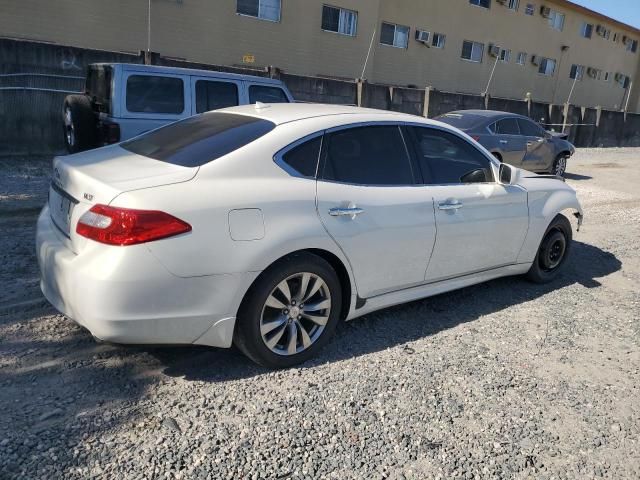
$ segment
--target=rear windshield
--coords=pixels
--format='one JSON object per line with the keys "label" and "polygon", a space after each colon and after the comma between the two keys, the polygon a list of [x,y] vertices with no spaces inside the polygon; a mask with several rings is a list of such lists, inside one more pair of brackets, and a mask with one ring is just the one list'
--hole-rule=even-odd
{"label": "rear windshield", "polygon": [[188,167],[196,167],[206,164],[256,140],[275,128],[275,124],[269,121],[249,116],[228,113],[214,112],[209,112],[179,121],[152,131],[120,144],[125,149],[134,153],[172,164]]}
{"label": "rear windshield", "polygon": [[483,117],[476,115],[471,114],[453,113],[449,113],[440,116],[435,119],[437,120],[446,123],[457,128],[461,130],[467,130],[473,128],[477,125],[483,121]]}

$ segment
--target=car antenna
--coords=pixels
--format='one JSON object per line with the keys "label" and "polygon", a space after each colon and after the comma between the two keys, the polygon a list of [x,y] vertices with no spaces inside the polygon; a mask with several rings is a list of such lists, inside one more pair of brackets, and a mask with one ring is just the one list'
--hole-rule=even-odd
{"label": "car antenna", "polygon": [[264,103],[259,101],[258,100],[255,104],[255,109],[258,110],[266,108],[270,108],[270,105]]}

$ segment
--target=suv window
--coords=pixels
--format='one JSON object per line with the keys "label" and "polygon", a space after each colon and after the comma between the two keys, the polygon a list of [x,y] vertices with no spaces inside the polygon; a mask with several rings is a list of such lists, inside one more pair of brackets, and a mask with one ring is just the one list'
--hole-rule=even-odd
{"label": "suv window", "polygon": [[228,82],[216,81],[197,80],[195,84],[196,106],[196,113],[201,113],[212,110],[238,105],[238,89],[236,84]]}
{"label": "suv window", "polygon": [[518,119],[519,129],[520,127],[521,134],[527,136],[544,137],[544,130],[539,126],[533,122],[525,119]]}
{"label": "suv window", "polygon": [[299,145],[286,152],[282,157],[283,161],[301,175],[315,178],[322,140],[322,136],[318,136]]}
{"label": "suv window", "polygon": [[253,104],[257,102],[270,103],[288,103],[289,101],[285,93],[281,88],[277,87],[254,85],[249,86],[249,103]]}
{"label": "suv window", "polygon": [[328,137],[328,146],[322,178],[326,180],[366,185],[406,185],[415,183],[409,158],[398,126],[384,126],[356,127],[332,133]]}
{"label": "suv window", "polygon": [[412,127],[415,137],[419,163],[425,179],[431,179],[425,183],[438,184],[451,184],[492,182],[494,178],[489,159],[475,147],[463,139],[451,133],[436,129],[423,127]]}
{"label": "suv window", "polygon": [[275,128],[275,124],[269,121],[250,116],[218,112],[209,112],[179,121],[149,132],[133,139],[120,144],[121,147],[134,153],[172,164],[188,167],[200,166],[223,156],[252,142],[266,134]]}
{"label": "suv window", "polygon": [[144,75],[132,75],[127,78],[126,93],[126,107],[129,112],[154,113],[181,114],[184,110],[184,93],[183,80],[179,78]]}
{"label": "suv window", "polygon": [[500,120],[496,123],[496,130],[495,130],[497,134],[516,135],[520,135],[520,131],[518,125],[517,119],[513,118],[508,118]]}

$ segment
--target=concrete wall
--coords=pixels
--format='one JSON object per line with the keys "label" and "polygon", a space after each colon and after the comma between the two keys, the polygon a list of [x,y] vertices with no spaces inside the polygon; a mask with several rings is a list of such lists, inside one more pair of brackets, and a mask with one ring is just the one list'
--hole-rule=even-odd
{"label": "concrete wall", "polygon": [[[140,55],[67,47],[42,43],[0,39],[0,156],[48,155],[63,152],[61,109],[63,100],[68,93],[80,91],[83,87],[84,70],[88,64],[96,62],[124,62],[141,63],[143,59]],[[430,118],[455,110],[485,108],[485,97],[427,89],[404,88],[364,82],[360,85],[356,82],[288,74],[271,69],[247,69],[189,62],[153,55],[153,62],[164,65],[219,70],[281,78],[299,101],[358,105],[360,87],[360,106],[384,109],[420,115],[427,109]],[[597,109],[570,106],[566,123],[574,125],[566,128],[571,140],[578,146],[640,146],[640,115],[629,114],[625,117],[621,112],[602,110],[599,125],[595,126],[598,116]],[[526,115],[557,130],[561,130],[564,121],[563,106],[534,101],[530,102],[489,97],[487,102],[490,109],[509,111]]]}
{"label": "concrete wall", "polygon": [[[563,0],[536,1],[534,15],[525,15],[526,0],[521,0],[519,8],[514,11],[494,1],[488,10],[460,0],[282,0],[281,18],[276,23],[236,14],[237,0],[151,0],[150,48],[166,57],[214,65],[251,65],[261,68],[273,65],[290,74],[350,79],[363,77],[373,83],[403,86],[426,87],[466,94],[482,94],[487,87],[496,60],[487,53],[489,43],[511,50],[511,61],[497,63],[488,92],[491,96],[523,99],[528,92],[537,100],[550,103],[566,103],[572,84],[569,74],[572,64],[590,66],[612,74],[621,73],[637,79],[629,104],[630,111],[640,111],[640,53],[628,52],[621,41],[613,42],[613,34],[640,39],[640,31]],[[0,36],[32,39],[91,48],[135,53],[147,49],[147,0],[0,0]],[[591,79],[586,77],[573,88],[573,103],[586,106],[621,109],[626,92],[617,82]],[[325,3],[356,11],[358,15],[357,30],[353,36],[324,31],[321,27],[322,9]],[[382,21],[410,27],[408,48],[397,48],[379,43]],[[460,59],[464,39],[484,44],[485,54],[480,64]],[[415,40],[416,28],[447,35],[444,48],[430,48]],[[539,12],[541,2],[566,15],[563,31],[554,30]],[[529,59],[533,54],[557,60],[554,76],[541,75]],[[594,33],[591,39],[584,39],[579,32],[583,21],[611,29],[610,40]],[[519,51],[529,55],[524,65],[517,65],[516,58]],[[371,44],[372,48],[363,76],[363,68]]]}

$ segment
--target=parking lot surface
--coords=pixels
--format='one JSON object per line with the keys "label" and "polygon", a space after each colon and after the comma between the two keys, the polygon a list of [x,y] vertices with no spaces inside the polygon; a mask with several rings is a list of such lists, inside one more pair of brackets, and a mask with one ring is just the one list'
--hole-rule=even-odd
{"label": "parking lot surface", "polygon": [[640,171],[640,149],[582,149],[569,162],[567,180],[577,191],[587,216],[582,230],[575,235],[570,261],[560,279],[549,285],[533,285],[519,278],[507,278],[381,311],[340,326],[334,339],[316,360],[287,371],[269,371],[256,366],[232,349],[131,347],[97,344],[88,333],[48,307],[39,292],[33,241],[36,213],[46,199],[49,159],[0,162],[0,423],[0,479],[174,478],[487,479],[640,479]]}

